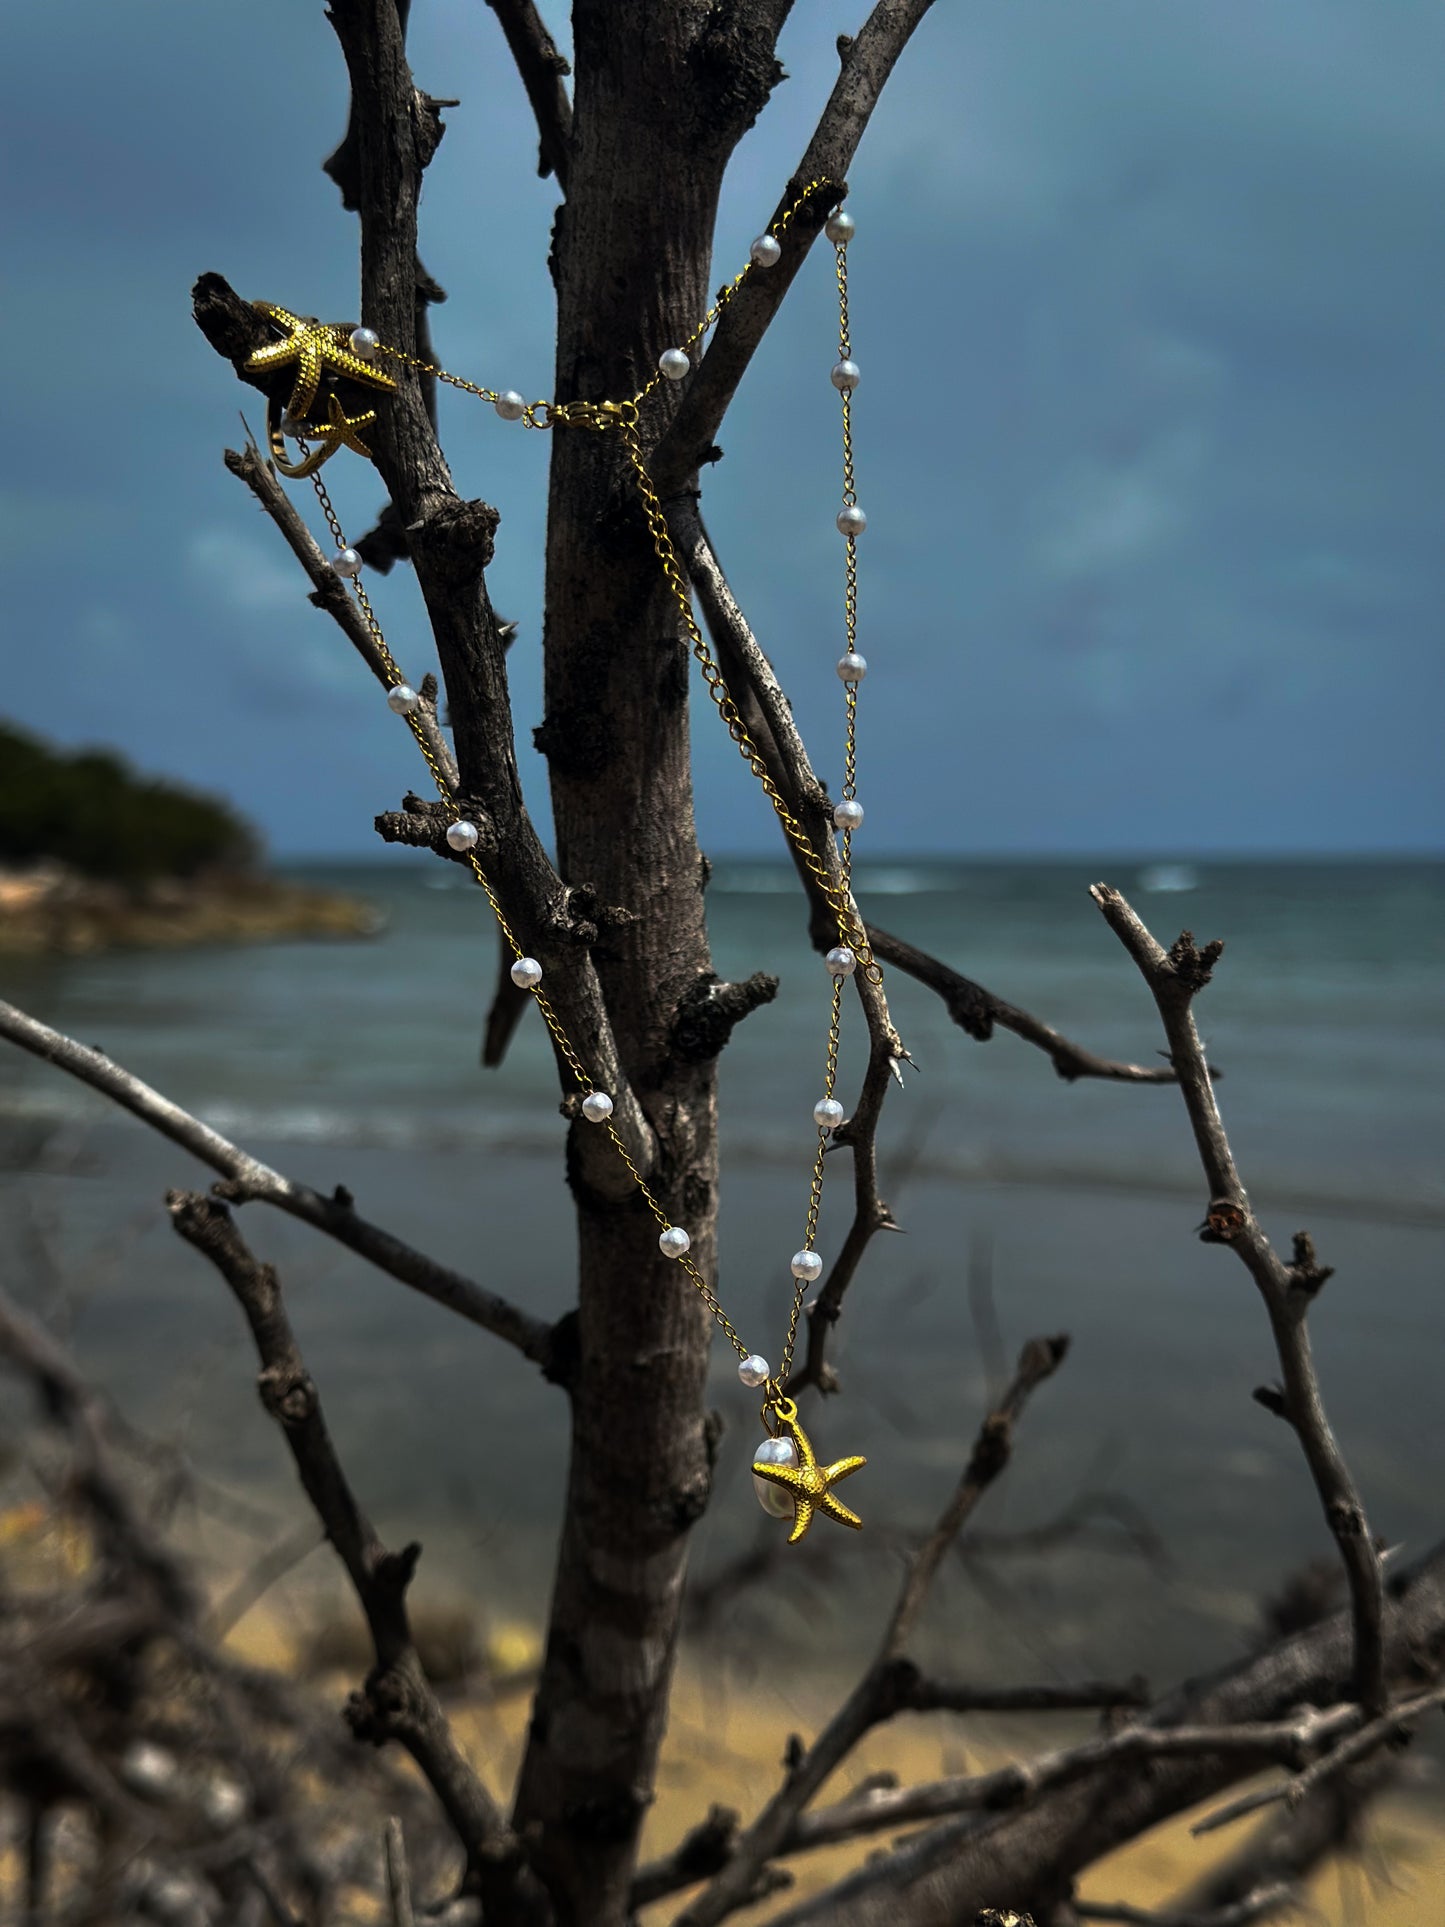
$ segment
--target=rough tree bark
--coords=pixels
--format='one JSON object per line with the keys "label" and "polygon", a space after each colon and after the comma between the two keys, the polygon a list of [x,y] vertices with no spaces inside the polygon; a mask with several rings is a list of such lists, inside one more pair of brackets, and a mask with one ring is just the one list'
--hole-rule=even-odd
{"label": "rough tree bark", "polygon": [[[706,1505],[710,1473],[703,1396],[710,1318],[658,1245],[655,1221],[627,1174],[610,1154],[569,1160],[579,1236],[579,1292],[569,1477],[546,1653],[515,1809],[518,1831],[541,1839],[539,1864],[565,1916],[620,1919],[661,1738],[678,1627],[689,1529]],[[612,911],[592,952],[627,1079],[654,1130],[653,1191],[692,1236],[699,1265],[714,1275],[717,1163],[715,1062],[678,1050],[673,1034],[683,1002],[711,973],[690,775],[688,650],[636,502],[619,437],[557,432],[552,440],[546,583],[546,712],[537,742],[548,758],[560,872]],[[776,76],[762,9],[638,8],[600,2],[575,9],[577,75],[568,195],[558,215],[552,256],[558,308],[556,395],[598,401],[637,391],[666,347],[708,306],[713,222],[725,163]],[[675,396],[656,394],[645,417],[649,440],[666,424]]]}

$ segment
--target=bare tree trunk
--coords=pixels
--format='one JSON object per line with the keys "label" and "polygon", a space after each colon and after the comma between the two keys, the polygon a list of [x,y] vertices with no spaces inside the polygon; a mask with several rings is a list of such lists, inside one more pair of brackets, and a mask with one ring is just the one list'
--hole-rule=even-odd
{"label": "bare tree trunk", "polygon": [[[542,1840],[537,1863],[564,1920],[621,1921],[663,1727],[678,1629],[689,1529],[706,1505],[710,1471],[703,1400],[710,1318],[686,1277],[658,1251],[656,1222],[609,1146],[584,1125],[575,1127],[570,1176],[578,1215],[580,1290],[568,1489],[546,1655],[514,1816],[519,1835]],[[546,719],[537,740],[549,759],[560,874],[597,892],[599,936],[593,953],[624,1072],[655,1132],[654,1193],[691,1236],[704,1274],[714,1275],[717,1180],[715,1060],[691,1061],[673,1039],[680,1002],[711,974],[702,892],[705,871],[694,833],[688,721],[689,657],[618,436],[558,429],[552,446],[546,598]],[[597,1],[577,8],[575,130],[566,203],[559,209],[553,259],[559,311],[556,394],[599,401],[635,393],[706,307],[714,217],[725,160],[771,85],[774,24],[764,7],[662,9]],[[653,446],[674,413],[676,391],[665,382],[643,407],[641,434]]]}

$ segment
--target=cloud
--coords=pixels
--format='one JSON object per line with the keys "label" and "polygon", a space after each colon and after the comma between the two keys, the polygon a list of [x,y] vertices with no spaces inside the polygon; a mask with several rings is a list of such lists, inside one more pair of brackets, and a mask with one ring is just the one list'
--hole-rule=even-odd
{"label": "cloud", "polygon": [[244,534],[229,529],[207,528],[193,534],[186,551],[188,567],[209,592],[238,610],[248,613],[296,607],[305,593],[301,573],[293,562],[280,560],[276,555]]}

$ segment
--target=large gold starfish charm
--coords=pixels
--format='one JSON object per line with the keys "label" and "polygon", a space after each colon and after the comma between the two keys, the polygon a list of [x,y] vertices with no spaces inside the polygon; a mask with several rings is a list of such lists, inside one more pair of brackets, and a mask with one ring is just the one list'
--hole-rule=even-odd
{"label": "large gold starfish charm", "polygon": [[795,1520],[788,1544],[796,1543],[807,1531],[817,1510],[838,1522],[860,1530],[863,1521],[835,1497],[829,1488],[867,1464],[862,1456],[846,1457],[826,1466],[819,1466],[811,1443],[798,1421],[796,1402],[783,1397],[773,1407],[780,1424],[791,1437],[797,1449],[800,1464],[793,1466],[754,1462],[753,1473],[789,1493],[795,1504]]}
{"label": "large gold starfish charm", "polygon": [[246,372],[263,373],[294,363],[298,371],[286,411],[297,421],[305,418],[318,391],[323,374],[329,372],[385,390],[395,391],[395,380],[353,352],[350,346],[351,331],[345,324],[324,324],[311,317],[302,317],[271,303],[258,302],[251,304],[277,326],[286,330],[285,338],[252,352],[245,365]]}
{"label": "large gold starfish charm", "polygon": [[292,461],[286,451],[285,434],[278,416],[278,406],[273,398],[267,402],[267,433],[271,459],[278,470],[290,478],[304,478],[314,474],[342,445],[368,458],[370,449],[361,439],[360,431],[375,421],[375,411],[369,410],[354,417],[347,416],[338,397],[334,393],[328,397],[328,418],[326,422],[292,424],[293,431],[320,443],[298,461]]}

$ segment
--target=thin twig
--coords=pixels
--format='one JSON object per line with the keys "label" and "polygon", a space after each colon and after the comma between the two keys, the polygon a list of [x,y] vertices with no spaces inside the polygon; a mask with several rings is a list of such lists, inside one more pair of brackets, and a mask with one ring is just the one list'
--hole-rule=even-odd
{"label": "thin twig", "polygon": [[536,117],[540,143],[538,177],[555,176],[564,196],[567,190],[571,164],[572,108],[563,80],[571,71],[541,19],[533,0],[487,0],[499,21]]}
{"label": "thin twig", "polygon": [[265,1202],[329,1235],[403,1283],[513,1345],[545,1369],[551,1356],[551,1327],[469,1279],[440,1264],[358,1215],[344,1190],[327,1198],[255,1159],[98,1051],[47,1027],[10,1004],[0,1001],[0,1035],[95,1088],[225,1177],[224,1195],[232,1202]]}
{"label": "thin twig", "polygon": [[1058,1368],[1068,1347],[1066,1339],[1032,1339],[1022,1350],[1013,1382],[982,1424],[962,1480],[926,1541],[915,1554],[873,1662],[813,1744],[789,1766],[784,1783],[736,1843],[727,1865],[680,1917],[675,1927],[712,1927],[749,1900],[768,1861],[785,1850],[809,1801],[869,1730],[905,1707],[896,1696],[916,1675],[916,1669],[900,1664],[902,1651],[946,1548],[1008,1461],[1013,1427],[1032,1391]]}
{"label": "thin twig", "polygon": [[[334,620],[382,686],[390,686],[390,676],[357,603],[332,568],[306,524],[253,440],[244,451],[225,450],[225,467],[248,487],[296,556],[313,585],[312,601]],[[415,716],[428,747],[455,793],[460,781],[452,749],[438,722],[435,696],[423,700]]]}
{"label": "thin twig", "polygon": [[1308,1337],[1306,1313],[1328,1272],[1319,1267],[1306,1234],[1296,1237],[1294,1264],[1286,1265],[1274,1251],[1255,1216],[1233,1159],[1193,1014],[1193,999],[1207,984],[1224,945],[1218,941],[1199,949],[1186,931],[1167,953],[1117,890],[1101,882],[1089,892],[1138,967],[1157,1005],[1209,1188],[1205,1238],[1232,1246],[1251,1274],[1264,1300],[1284,1379],[1281,1409],[1299,1438],[1329,1528],[1336,1540],[1349,1584],[1355,1632],[1357,1694],[1368,1711],[1381,1712],[1386,1700],[1382,1632],[1384,1604],[1383,1570],[1360,1495],[1326,1416]]}
{"label": "thin twig", "polygon": [[1125,1923],[1127,1927],[1245,1927],[1300,1904],[1300,1891],[1293,1883],[1278,1881],[1258,1888],[1237,1902],[1204,1912],[1182,1912],[1175,1910],[1148,1910],[1123,1902],[1102,1903],[1075,1901],[1074,1908],[1080,1919]]}
{"label": "thin twig", "polygon": [[1191,1830],[1196,1836],[1211,1833],[1261,1808],[1283,1801],[1293,1807],[1328,1780],[1363,1759],[1383,1745],[1408,1739],[1408,1722],[1445,1703],[1445,1687],[1436,1687],[1411,1699],[1396,1703],[1286,1782],[1245,1795],[1200,1821]]}
{"label": "thin twig", "polygon": [[[740,382],[838,195],[830,188],[795,218],[785,239],[781,259],[766,274],[753,275],[724,310],[700,366],[690,378],[678,412],[651,459],[653,479],[664,500],[685,483],[707,455]],[[878,0],[856,37],[839,41],[841,72],[794,175],[779,202],[774,218],[781,214],[813,179],[842,184],[887,80],[911,36],[928,11],[933,0]]]}
{"label": "thin twig", "polygon": [[[508,1906],[528,1881],[504,1815],[458,1747],[417,1655],[407,1614],[406,1595],[421,1549],[414,1543],[395,1553],[384,1548],[352,1491],[327,1427],[318,1393],[291,1328],[275,1268],[254,1258],[224,1204],[196,1193],[172,1191],[166,1200],[176,1232],[215,1266],[245,1314],[260,1364],[259,1387],[264,1405],[280,1427],[305,1490],[348,1575],[368,1625],[377,1661],[362,1690],[352,1695],[346,1715],[358,1739],[379,1743],[392,1738],[404,1747],[432,1787],[468,1855],[469,1875],[484,1899],[491,1893]],[[538,1891],[535,1900],[546,1918],[544,1897]]]}
{"label": "thin twig", "polygon": [[393,1816],[388,1819],[384,1834],[384,1849],[388,1897],[391,1913],[392,1927],[416,1927],[410,1888],[404,1834],[400,1818]]}

